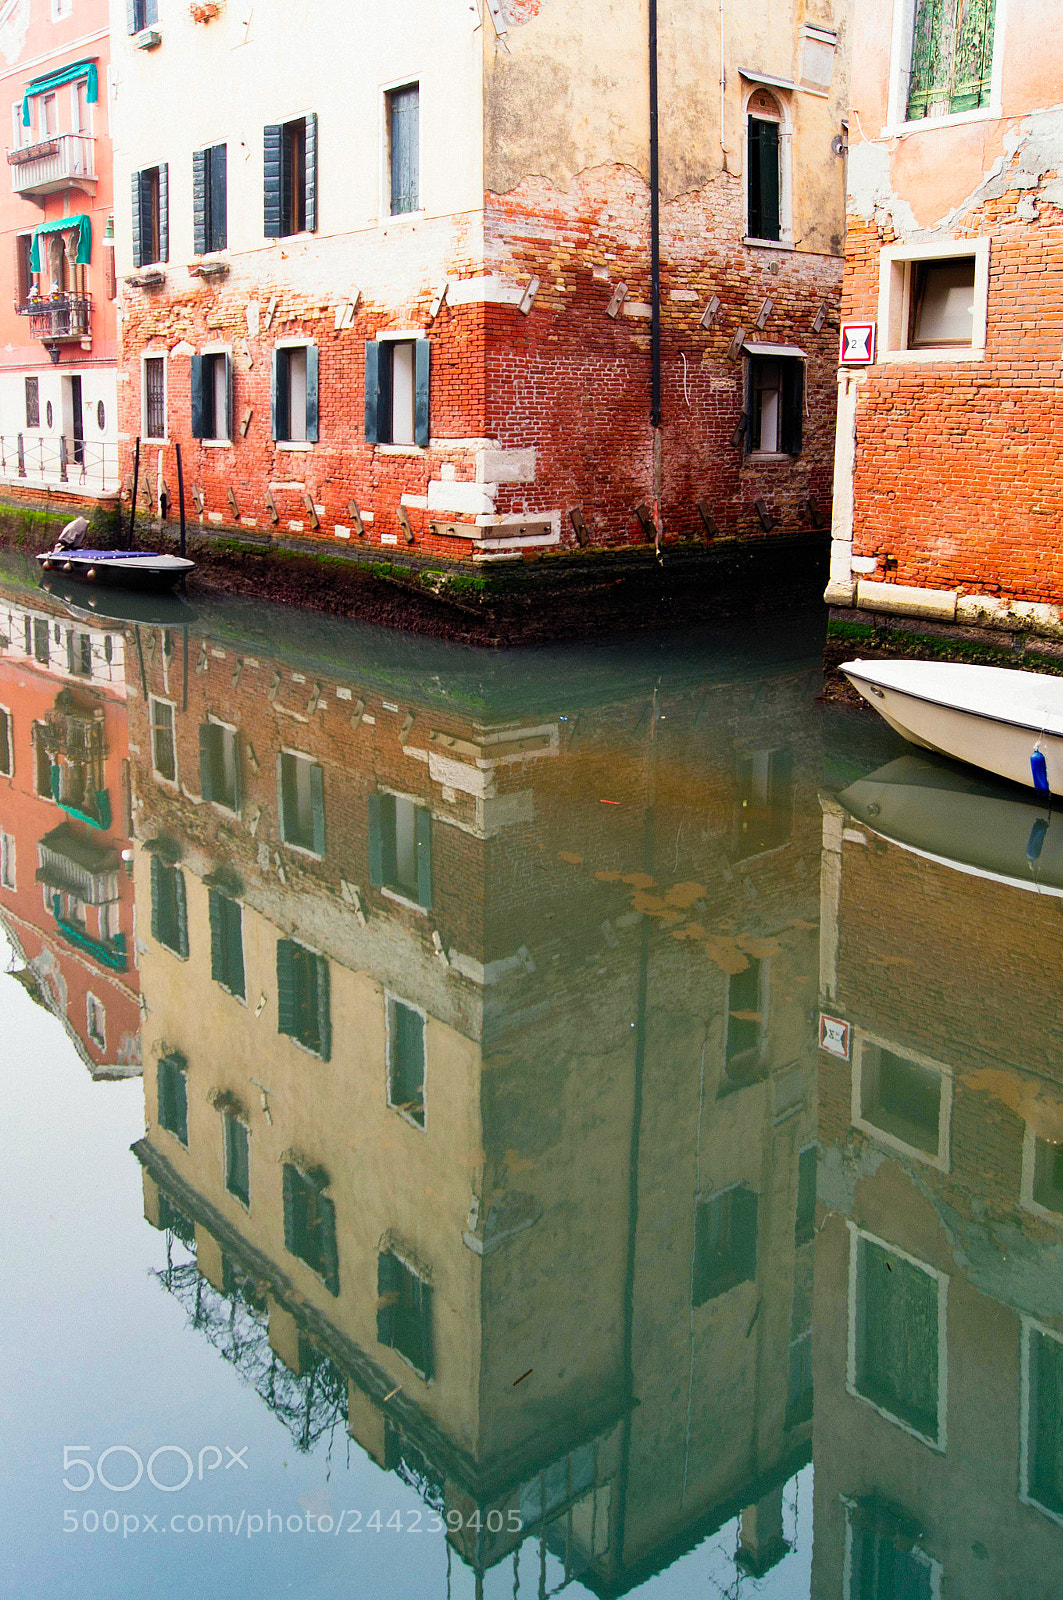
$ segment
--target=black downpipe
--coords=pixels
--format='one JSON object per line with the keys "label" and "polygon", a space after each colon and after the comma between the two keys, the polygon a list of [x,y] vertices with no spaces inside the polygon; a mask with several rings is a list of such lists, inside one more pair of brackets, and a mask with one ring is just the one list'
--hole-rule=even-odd
{"label": "black downpipe", "polygon": [[136,509],[139,481],[140,457],[141,439],[138,435],[135,444],[134,466],[129,530],[127,548],[131,549],[135,548],[134,539]]}
{"label": "black downpipe", "polygon": [[179,498],[179,522],[180,534],[179,553],[182,558],[186,558],[186,513],[181,445],[177,443],[176,448],[176,457]]}

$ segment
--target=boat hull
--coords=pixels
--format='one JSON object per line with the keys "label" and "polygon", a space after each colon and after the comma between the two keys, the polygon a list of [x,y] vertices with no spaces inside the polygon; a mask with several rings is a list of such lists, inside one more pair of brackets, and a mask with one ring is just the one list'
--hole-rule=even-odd
{"label": "boat hull", "polygon": [[[850,662],[840,668],[850,682],[887,723],[911,743],[974,766],[1032,790],[1037,787],[1031,759],[1038,750],[1044,757],[1044,773],[1050,793],[1063,796],[1063,733],[1055,706],[1037,704],[1035,685],[1045,681],[1040,676],[1007,669],[964,668],[964,687],[969,689],[972,673],[993,674],[984,681],[994,692],[992,708],[984,710],[936,697],[948,693],[948,679],[942,676],[939,664],[924,664],[938,670],[928,675],[924,693],[890,680],[885,669],[902,665],[894,662]],[[1014,703],[1005,710],[1000,704],[1001,673],[1017,681]],[[1034,689],[1032,700],[1017,691]],[[1049,680],[1053,691],[1059,690],[1058,680]],[[924,663],[902,663],[905,667],[917,668]]]}
{"label": "boat hull", "polygon": [[75,551],[57,553],[49,552],[36,556],[37,563],[43,572],[65,581],[110,588],[133,589],[143,592],[168,592],[194,569],[195,563],[182,557],[134,552]]}

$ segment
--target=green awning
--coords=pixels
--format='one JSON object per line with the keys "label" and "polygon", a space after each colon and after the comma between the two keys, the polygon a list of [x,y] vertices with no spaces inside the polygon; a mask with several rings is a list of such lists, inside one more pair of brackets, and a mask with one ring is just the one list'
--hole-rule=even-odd
{"label": "green awning", "polygon": [[49,74],[31,80],[25,92],[22,111],[22,122],[24,127],[30,127],[30,99],[65,84],[87,77],[87,103],[98,103],[98,73],[95,57],[69,65]]}
{"label": "green awning", "polygon": [[75,258],[76,265],[88,265],[91,261],[91,243],[92,239],[91,220],[89,215],[83,213],[66,217],[62,217],[39,225],[33,235],[30,256],[30,269],[34,272],[42,271],[39,244],[41,236],[65,230],[77,229],[79,234],[77,250]]}

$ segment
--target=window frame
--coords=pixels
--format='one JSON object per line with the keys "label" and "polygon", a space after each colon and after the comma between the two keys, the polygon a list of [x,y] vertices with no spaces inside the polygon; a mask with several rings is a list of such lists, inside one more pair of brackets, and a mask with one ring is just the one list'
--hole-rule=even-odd
{"label": "window frame", "polygon": [[[267,239],[297,238],[317,231],[318,222],[319,122],[317,113],[306,109],[279,122],[265,125],[263,132],[263,236]],[[285,218],[285,184],[292,185],[292,174],[286,171],[286,141],[292,128],[301,122],[303,126],[302,205],[302,226],[288,231],[285,222],[298,220],[296,216]]]}
{"label": "window frame", "polygon": [[11,893],[17,893],[17,840],[13,834],[0,829],[0,888]]}
{"label": "window frame", "polygon": [[[369,829],[370,883],[386,897],[415,911],[427,914],[432,908],[434,893],[433,844],[434,819],[431,807],[420,797],[389,790],[382,790],[368,797]],[[417,898],[413,898],[405,891],[412,886],[388,880],[387,872],[394,845],[387,835],[389,828],[394,835],[394,818],[389,824],[385,815],[389,801],[393,809],[396,801],[408,804],[414,808],[414,837],[418,875]]]}
{"label": "window frame", "polygon": [[[225,721],[209,712],[205,721],[199,724],[200,766],[200,780],[201,798],[228,817],[238,818],[241,814],[243,798],[241,776],[241,744],[238,727]],[[230,735],[232,743],[232,761],[234,777],[233,792],[234,805],[229,806],[225,800],[216,798],[214,792],[214,777],[206,767],[207,754],[204,732],[217,728],[222,735]]]}
{"label": "window frame", "polygon": [[[366,442],[395,453],[419,454],[429,449],[431,438],[431,341],[424,328],[383,330],[365,344],[364,401],[364,437]],[[394,408],[393,397],[394,347],[399,344],[413,345],[413,440],[406,442],[394,442]]]}
{"label": "window frame", "polygon": [[[157,781],[179,789],[179,768],[176,732],[176,704],[164,697],[149,695],[148,709],[149,713],[149,738],[153,778]],[[155,741],[156,725],[154,718],[154,708],[157,704],[168,707],[171,714],[170,730],[173,752],[174,777],[170,778],[165,775],[158,766],[156,759],[157,754]]]}
{"label": "window frame", "polygon": [[[424,215],[422,183],[424,144],[423,139],[423,122],[421,114],[420,79],[407,77],[385,85],[382,89],[382,143],[380,220],[391,222],[398,218],[416,218]],[[392,120],[395,97],[415,90],[417,95],[416,188],[416,205],[396,210],[394,206],[395,194]]]}
{"label": "window frame", "polygon": [[[232,1198],[250,1215],[251,1209],[251,1195],[250,1160],[251,1150],[250,1127],[247,1119],[227,1106],[222,1113],[223,1184],[227,1194]],[[246,1154],[246,1195],[231,1186],[231,1152],[232,1130],[236,1126],[243,1130]]]}
{"label": "window frame", "polygon": [[1005,52],[1008,0],[995,0],[993,59],[989,102],[987,106],[937,117],[928,117],[906,120],[914,31],[916,0],[894,0],[889,76],[889,90],[885,125],[881,130],[880,137],[897,137],[920,131],[999,119],[1002,115],[1001,93]]}
{"label": "window frame", "polygon": [[[427,1027],[428,1015],[425,1010],[389,990],[385,990],[385,1064],[386,1102],[389,1108],[394,1109],[407,1123],[423,1132],[427,1132],[427,1080],[428,1070]],[[410,1103],[393,1099],[395,1071],[395,1051],[397,1047],[397,1033],[395,1008],[400,1007],[421,1019],[421,1067],[422,1071],[420,1117],[406,1108]]]}
{"label": "window frame", "polygon": [[[171,1052],[159,1057],[156,1073],[156,1116],[158,1124],[187,1151],[189,1147],[188,1106],[188,1071],[187,1062],[178,1052]],[[163,1086],[164,1069],[168,1078],[172,1073],[174,1081],[179,1078],[183,1084],[183,1134],[166,1120],[172,1108],[169,1103],[171,1091],[168,1087],[164,1097]]]}
{"label": "window frame", "polygon": [[[233,442],[233,377],[234,371],[231,346],[209,346],[190,357],[190,430],[193,437],[208,447],[230,447]],[[216,365],[223,362],[225,409],[223,420],[224,432],[218,432]],[[208,424],[213,431],[207,431]]]}
{"label": "window frame", "polygon": [[[277,757],[277,779],[278,817],[281,839],[286,848],[295,850],[316,860],[324,859],[327,852],[327,822],[324,791],[324,766],[312,754],[282,745]],[[307,846],[288,837],[288,824],[284,793],[283,764],[285,759],[307,762],[311,768],[310,786],[311,800],[311,826],[316,845],[320,841],[320,850],[313,846]],[[317,789],[320,805],[321,824],[318,830],[314,813],[315,799],[314,768],[320,774]]]}
{"label": "window frame", "polygon": [[[948,1344],[948,1276],[896,1245],[862,1228],[851,1219],[847,1219],[850,1245],[848,1279],[846,1393],[938,1454],[945,1455],[947,1444]],[[859,1254],[861,1241],[867,1242],[895,1256],[929,1276],[937,1284],[937,1437],[933,1438],[857,1388],[857,1345]]]}
{"label": "window frame", "polygon": [[127,0],[127,33],[131,38],[156,25],[158,21],[158,0]]}
{"label": "window frame", "polygon": [[[842,1495],[842,1502],[845,1508],[845,1531],[842,1576],[842,1591],[844,1600],[853,1600],[853,1526],[852,1513],[855,1508],[855,1501]],[[930,1579],[930,1600],[941,1600],[943,1569],[942,1563],[913,1544],[909,1552],[917,1562],[927,1566]]]}
{"label": "window frame", "polygon": [[[786,92],[775,85],[768,86],[755,81],[750,84],[743,101],[744,159],[745,167],[743,190],[743,244],[752,247],[794,250],[792,153],[793,149],[793,131],[792,116]],[[774,239],[753,234],[750,225],[751,212],[750,197],[751,172],[750,167],[750,124],[753,120],[778,123],[778,215],[779,237]],[[760,109],[754,109],[753,102],[760,95],[771,101],[776,115],[760,114]]]}
{"label": "window frame", "polygon": [[[1038,1216],[1057,1223],[1063,1223],[1063,1203],[1057,1211],[1036,1199],[1036,1163],[1038,1143],[1051,1143],[1040,1138],[1032,1124],[1026,1123],[1024,1131],[1020,1191],[1020,1198],[1023,1208]],[[1056,1147],[1063,1150],[1063,1145]]]}
{"label": "window frame", "polygon": [[[898,244],[882,247],[879,259],[878,331],[877,361],[881,362],[922,364],[982,361],[986,360],[990,258],[990,238],[984,236],[977,239],[952,239],[914,244]],[[910,347],[907,342],[909,335],[913,264],[973,257],[975,263],[972,344]]]}
{"label": "window frame", "polygon": [[[953,1074],[951,1066],[896,1041],[891,1041],[863,1029],[854,1029],[850,1115],[852,1125],[880,1145],[884,1145],[908,1157],[945,1172],[950,1171]],[[865,1054],[869,1048],[886,1051],[939,1076],[941,1081],[938,1123],[938,1150],[932,1153],[875,1123],[865,1110]]]}
{"label": "window frame", "polygon": [[[301,1050],[321,1061],[330,1061],[332,1051],[331,986],[330,962],[327,956],[297,939],[280,938],[277,942],[277,1031],[279,1036],[287,1038]],[[295,1030],[298,1019],[293,1015],[291,1029],[286,1023],[282,964],[290,958],[285,953],[289,948],[314,961],[315,991],[313,998],[317,1010],[316,1025],[316,1046]],[[300,997],[293,995],[293,1005],[298,1008]],[[292,975],[294,985],[294,967]]]}
{"label": "window frame", "polygon": [[[157,945],[183,962],[189,959],[187,891],[183,869],[178,865],[163,861],[157,852],[152,852],[150,857],[151,865],[151,925],[152,937]],[[171,943],[165,936],[162,924],[163,902],[163,874],[169,874],[173,895],[173,905],[175,942]]]}
{"label": "window frame", "polygon": [[132,174],[132,258],[135,270],[166,265],[169,260],[169,215],[168,162],[159,162],[153,165],[139,169]]}
{"label": "window frame", "polygon": [[[106,1008],[94,993],[90,989],[86,995],[86,1037],[102,1052],[106,1051],[107,1037]],[[94,1021],[97,1016],[102,1019],[99,1032],[94,1031]]]}
{"label": "window frame", "polygon": [[[804,451],[804,420],[808,363],[805,355],[794,353],[797,347],[747,343],[743,349],[745,368],[745,410],[744,463],[752,466],[774,462],[790,464],[800,459]],[[758,370],[771,364],[779,366],[776,449],[766,449],[760,440],[754,445],[755,396],[758,392],[757,377]],[[797,448],[786,448],[788,442]],[[796,423],[792,419],[796,407]]]}
{"label": "window frame", "polygon": [[[390,1349],[426,1384],[432,1383],[435,1373],[435,1356],[436,1334],[434,1303],[434,1286],[431,1280],[407,1259],[394,1241],[389,1241],[378,1252],[378,1286],[377,1341],[384,1347]],[[388,1298],[387,1278],[394,1275],[394,1269],[387,1262],[393,1262],[406,1276],[408,1280],[420,1286],[421,1347],[419,1353],[425,1362],[425,1366],[418,1366],[412,1355],[397,1342],[396,1315],[397,1302]]]}
{"label": "window frame", "polygon": [[[169,401],[168,384],[168,358],[165,352],[147,351],[141,353],[141,432],[142,442],[146,444],[168,444]],[[149,432],[149,403],[147,369],[151,362],[161,363],[162,377],[162,401],[163,431],[162,436]]]}
{"label": "window frame", "polygon": [[[193,151],[193,253],[198,257],[219,253],[228,249],[228,172],[227,143],[223,141]],[[221,190],[222,212],[219,225],[218,209],[219,189]]]}
{"label": "window frame", "polygon": [[[241,1004],[246,1005],[247,984],[246,955],[243,922],[243,903],[233,896],[208,885],[208,915],[211,937],[211,980]],[[224,924],[224,914],[221,909],[222,904],[236,907],[239,913],[239,974],[242,987],[234,987],[235,962],[230,963],[225,945],[226,931]]]}
{"label": "window frame", "polygon": [[2,722],[7,752],[6,765],[0,765],[0,777],[12,778],[15,773],[15,758],[14,721],[10,708],[5,705],[0,705],[0,722]]}
{"label": "window frame", "polygon": [[[710,1193],[696,1195],[694,1210],[694,1234],[691,1273],[691,1307],[696,1308],[710,1304],[746,1284],[756,1285],[761,1261],[760,1234],[762,1219],[761,1197],[752,1184],[744,1180],[736,1180]],[[726,1203],[728,1207],[727,1226],[731,1242],[725,1268],[712,1276],[700,1276],[698,1243],[700,1215],[716,1205],[721,1207]],[[752,1239],[746,1242],[747,1255],[751,1241],[752,1251],[751,1260],[738,1259],[738,1247],[731,1236],[735,1227],[734,1198],[737,1194],[743,1196],[743,1205],[752,1204]]]}
{"label": "window frame", "polygon": [[[293,1160],[282,1163],[282,1195],[284,1219],[285,1249],[297,1260],[303,1263],[334,1297],[339,1295],[339,1274],[338,1241],[335,1223],[335,1203],[325,1192],[329,1185],[325,1176],[305,1172]],[[311,1259],[297,1248],[296,1226],[298,1219],[295,1205],[305,1203],[306,1195],[314,1195],[313,1208],[317,1214],[315,1224],[323,1242],[319,1260]]]}
{"label": "window frame", "polygon": [[1022,1315],[1020,1321],[1020,1437],[1019,1498],[1021,1502],[1035,1509],[1063,1527],[1063,1510],[1054,1509],[1036,1498],[1030,1487],[1031,1449],[1033,1438],[1031,1406],[1033,1395],[1032,1350],[1033,1336],[1045,1337],[1063,1345],[1063,1333],[1042,1323],[1027,1315]]}

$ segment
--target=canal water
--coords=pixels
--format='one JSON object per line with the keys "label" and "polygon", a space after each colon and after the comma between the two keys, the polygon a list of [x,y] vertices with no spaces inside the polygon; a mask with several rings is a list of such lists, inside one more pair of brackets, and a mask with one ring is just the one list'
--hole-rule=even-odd
{"label": "canal water", "polygon": [[17,1596],[373,1595],[415,1600],[554,1595],[862,1600],[1058,1596],[1063,1537],[1063,931],[1058,821],[1027,796],[919,755],[868,714],[822,700],[822,614],[615,645],[483,654],[264,606],[148,602],[112,618],[103,595],[47,593],[11,566],[0,577],[0,1065],[3,1087],[5,1593]]}

